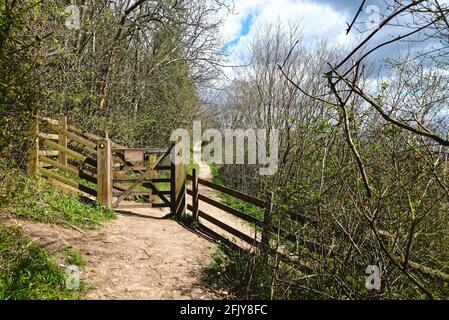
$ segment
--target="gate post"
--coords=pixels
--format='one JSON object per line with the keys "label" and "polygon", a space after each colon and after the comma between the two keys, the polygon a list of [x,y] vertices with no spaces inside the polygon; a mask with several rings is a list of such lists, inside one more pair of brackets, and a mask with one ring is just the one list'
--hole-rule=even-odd
{"label": "gate post", "polygon": [[30,136],[32,141],[32,145],[28,155],[28,171],[30,175],[34,175],[38,173],[39,167],[39,124],[38,117],[35,117],[37,118],[33,121],[32,126],[30,132]]}
{"label": "gate post", "polygon": [[268,262],[270,251],[270,237],[272,224],[273,198],[273,192],[270,192],[269,197],[269,202],[266,207],[264,213],[263,227],[262,234],[261,244],[262,256],[262,263],[265,264]]}
{"label": "gate post", "polygon": [[192,215],[195,221],[198,221],[199,215],[199,197],[198,182],[198,178],[197,169],[193,168],[195,169],[192,169]]}
{"label": "gate post", "polygon": [[97,199],[99,203],[109,208],[112,208],[112,186],[113,182],[112,171],[112,145],[111,140],[107,139],[99,139],[97,146]]}
{"label": "gate post", "polygon": [[[65,148],[67,148],[68,141],[67,137],[62,132],[66,132],[68,128],[67,125],[67,117],[63,115],[60,115],[58,121],[60,126],[62,130],[58,135],[58,144],[64,147]],[[63,152],[59,152],[59,154],[58,159],[60,164],[67,166],[67,154]]]}
{"label": "gate post", "polygon": [[171,210],[172,214],[179,215],[184,215],[186,212],[186,190],[185,186],[186,178],[186,170],[184,162],[178,163],[181,159],[175,160],[181,153],[177,150],[176,143],[172,148],[170,155],[171,165],[171,176],[170,180],[171,198]]}

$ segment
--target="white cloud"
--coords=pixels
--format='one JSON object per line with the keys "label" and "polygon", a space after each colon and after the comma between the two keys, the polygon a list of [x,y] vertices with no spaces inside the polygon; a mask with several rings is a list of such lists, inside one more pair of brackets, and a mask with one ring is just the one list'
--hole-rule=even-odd
{"label": "white cloud", "polygon": [[314,38],[333,38],[335,42],[342,44],[350,42],[350,36],[345,36],[346,22],[351,18],[345,16],[344,12],[338,11],[328,5],[305,0],[235,0],[235,14],[227,16],[222,31],[222,37],[226,43],[238,39],[242,31],[242,24],[249,15],[253,15],[253,23],[247,35],[241,37],[238,42],[228,48],[231,62],[237,62],[239,56],[245,53],[246,44],[252,39],[259,26],[268,23],[275,23],[279,21],[286,26],[290,23],[297,23],[299,22],[306,40]]}

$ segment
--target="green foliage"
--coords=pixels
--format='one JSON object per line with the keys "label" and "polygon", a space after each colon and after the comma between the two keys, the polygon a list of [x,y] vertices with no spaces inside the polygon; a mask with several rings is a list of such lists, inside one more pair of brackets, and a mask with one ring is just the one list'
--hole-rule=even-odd
{"label": "green foliage", "polygon": [[176,214],[172,214],[170,215],[171,219],[172,219],[179,222],[183,224],[189,228],[194,229],[198,227],[198,223],[191,215],[185,214],[180,215]]}
{"label": "green foliage", "polygon": [[[238,299],[254,299],[259,300],[276,299],[312,299],[318,296],[300,287],[294,285],[295,280],[304,276],[298,271],[283,263],[277,263],[273,260],[269,260],[269,265],[263,265],[260,260],[260,256],[256,253],[249,254],[244,252],[238,252],[230,250],[223,246],[219,246],[214,254],[214,262],[210,267],[206,269],[203,275],[202,280],[205,284],[228,290],[230,294],[234,296]],[[288,283],[292,284],[290,287],[285,287],[272,278],[275,271],[277,274],[276,279],[282,279],[282,283]]]}
{"label": "green foliage", "polygon": [[31,178],[24,176],[19,176],[12,180],[7,186],[3,186],[0,196],[0,206],[8,208],[9,213],[18,217],[29,219],[45,223],[58,224],[65,225],[70,224],[85,229],[93,229],[100,226],[102,222],[115,218],[115,212],[106,208],[96,205],[90,205],[79,200],[54,186],[44,179],[40,178]]}
{"label": "green foliage", "polygon": [[79,267],[84,267],[86,264],[86,262],[83,257],[82,254],[70,248],[67,248],[67,252],[66,252],[64,261],[66,265],[75,265]]}
{"label": "green foliage", "polygon": [[222,273],[226,266],[229,262],[229,259],[225,252],[226,249],[221,246],[218,246],[215,251],[213,257],[214,263],[210,267],[206,269],[202,277],[202,282],[208,285],[215,286],[220,286],[222,285],[221,281],[221,277]]}
{"label": "green foliage", "polygon": [[62,270],[58,268],[55,262],[50,256],[47,251],[39,247],[24,236],[20,228],[16,226],[5,226],[0,223],[0,300],[16,300],[47,299],[51,300],[60,299],[75,299],[80,298],[81,292],[66,289],[65,284],[65,276]]}

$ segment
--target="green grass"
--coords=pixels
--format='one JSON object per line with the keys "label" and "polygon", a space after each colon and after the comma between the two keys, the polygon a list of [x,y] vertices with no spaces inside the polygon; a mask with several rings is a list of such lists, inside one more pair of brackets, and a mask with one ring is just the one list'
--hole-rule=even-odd
{"label": "green grass", "polygon": [[[49,253],[26,237],[21,228],[14,226],[7,226],[0,223],[0,300],[11,299],[23,300],[32,299],[80,299],[87,289],[86,284],[81,281],[79,290],[68,290],[65,285],[66,277],[64,272]],[[93,229],[99,227],[104,222],[115,217],[115,212],[98,205],[93,205],[83,202],[73,195],[65,192],[42,177],[28,177],[19,170],[5,170],[0,183],[0,212],[23,218],[51,224],[57,224],[85,229]],[[62,260],[65,265],[76,265],[83,268],[86,264],[82,255],[68,246],[61,251],[63,255],[58,260]]]}
{"label": "green grass", "polygon": [[[59,189],[43,178],[38,178],[18,177],[7,189],[7,194],[2,194],[9,199],[4,205],[9,213],[17,217],[23,218],[49,224],[72,225],[84,229],[94,229],[100,226],[105,221],[115,218],[115,212],[99,205],[87,204]],[[0,207],[2,201],[0,196]]]}
{"label": "green grass", "polygon": [[30,241],[23,233],[20,227],[14,226],[5,226],[0,223],[0,300],[34,300],[79,299],[83,292],[83,285],[80,291],[66,289],[65,282],[65,275],[47,251]]}
{"label": "green grass", "polygon": [[79,267],[84,267],[86,264],[86,262],[82,254],[74,250],[70,247],[66,248],[66,249],[64,261],[66,265],[75,265]]}
{"label": "green grass", "polygon": [[59,175],[70,179],[79,184],[83,185],[92,189],[95,190],[97,189],[97,185],[70,172],[63,171],[58,169],[53,169],[54,172]]}
{"label": "green grass", "polygon": [[212,286],[222,286],[221,280],[221,275],[227,264],[229,260],[222,247],[218,246],[215,251],[213,257],[214,263],[210,267],[206,269],[201,279],[203,283]]}

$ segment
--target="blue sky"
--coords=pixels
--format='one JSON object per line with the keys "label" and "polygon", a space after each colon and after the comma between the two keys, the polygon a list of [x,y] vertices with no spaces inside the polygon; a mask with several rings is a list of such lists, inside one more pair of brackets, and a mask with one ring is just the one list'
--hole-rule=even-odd
{"label": "blue sky", "polygon": [[[231,62],[238,62],[240,57],[245,55],[246,48],[259,26],[269,23],[275,23],[279,21],[286,26],[290,23],[300,23],[306,41],[325,38],[334,44],[353,46],[354,42],[363,36],[354,29],[350,34],[346,35],[347,24],[352,20],[362,0],[233,0],[235,7],[234,13],[227,16],[223,28],[223,40],[225,44],[222,50],[229,55]],[[373,12],[367,11],[369,7],[376,6],[379,10],[380,14],[385,13],[385,0],[367,0],[363,11],[359,17],[358,28],[367,30],[373,27],[368,23]],[[405,46],[396,44],[383,49],[382,53],[377,53],[377,59],[397,55]],[[394,34],[398,29],[391,28],[380,33],[372,42],[384,40]],[[449,0],[439,0],[440,4],[449,4]],[[425,43],[414,46],[430,45]],[[376,59],[373,55],[372,59]]]}
{"label": "blue sky", "polygon": [[245,16],[241,22],[241,25],[239,33],[235,36],[235,38],[225,44],[222,50],[222,51],[227,52],[229,48],[237,45],[242,37],[248,35],[254,22],[254,19],[255,15],[251,13],[249,13],[246,17]]}
{"label": "blue sky", "polygon": [[[357,3],[353,1],[339,0],[334,1],[326,0],[234,0],[235,7],[234,14],[228,16],[225,22],[224,29],[225,45],[223,51],[232,52],[232,49],[239,49],[239,45],[250,39],[255,29],[259,26],[266,23],[275,23],[279,20],[284,24],[301,22],[301,25],[304,29],[304,33],[311,37],[339,37],[340,41],[345,41],[343,35],[345,27],[345,23],[353,8],[348,3]],[[334,4],[341,3],[337,6]]]}

